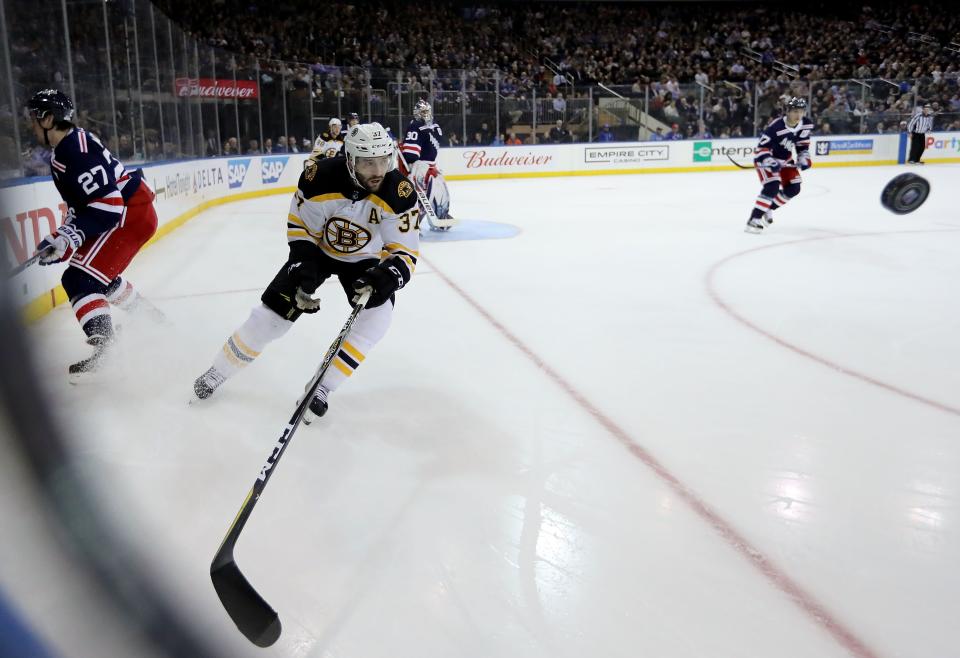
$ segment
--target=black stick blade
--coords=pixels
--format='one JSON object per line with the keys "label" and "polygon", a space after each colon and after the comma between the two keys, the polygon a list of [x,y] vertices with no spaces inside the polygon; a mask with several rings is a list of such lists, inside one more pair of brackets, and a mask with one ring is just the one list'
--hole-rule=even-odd
{"label": "black stick blade", "polygon": [[255,645],[261,647],[268,647],[275,643],[281,634],[281,623],[276,612],[255,590],[240,571],[235,561],[231,560],[216,566],[212,565],[210,573],[213,584],[224,607],[240,631]]}

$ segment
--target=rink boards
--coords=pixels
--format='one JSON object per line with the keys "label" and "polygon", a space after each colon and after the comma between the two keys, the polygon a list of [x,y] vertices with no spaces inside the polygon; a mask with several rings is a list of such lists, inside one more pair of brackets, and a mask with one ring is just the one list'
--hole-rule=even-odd
{"label": "rink boards", "polygon": [[[755,138],[624,143],[595,143],[501,147],[442,148],[438,164],[449,180],[457,180],[723,171],[735,169],[734,163],[751,166],[755,142]],[[147,181],[157,194],[156,206],[161,224],[154,241],[208,208],[228,202],[294,191],[306,154],[281,154],[154,163],[142,166]],[[36,244],[59,226],[67,210],[49,177],[37,177],[9,183],[0,196],[0,230],[8,263],[21,263],[31,255]],[[884,135],[828,136],[815,137],[812,146],[815,167],[903,164],[908,143],[906,134]],[[64,265],[29,268],[14,280],[12,291],[30,319],[38,318],[66,299],[58,283]],[[924,159],[927,163],[960,162],[960,133],[930,133]]]}
{"label": "rink boards", "polygon": [[[159,229],[152,241],[157,240],[203,211],[220,204],[272,194],[293,193],[306,155],[292,154],[180,161],[143,165],[145,179],[156,193],[156,206],[159,218]],[[24,262],[33,252],[36,244],[63,222],[66,207],[49,177],[36,177],[3,189],[0,195],[0,228],[8,263]],[[12,292],[23,307],[29,320],[40,317],[66,299],[58,281],[66,264],[49,267],[31,266],[13,281]]]}
{"label": "rink boards", "polygon": [[[470,180],[527,177],[578,176],[649,173],[679,173],[734,170],[737,164],[752,166],[756,138],[743,139],[711,139],[630,143],[588,143],[582,144],[498,147],[489,146],[443,149],[440,154],[440,166],[449,180]],[[812,145],[815,166],[895,165],[905,163],[908,142],[906,133],[882,135],[815,136]],[[923,159],[927,162],[960,162],[960,133],[930,133]]]}

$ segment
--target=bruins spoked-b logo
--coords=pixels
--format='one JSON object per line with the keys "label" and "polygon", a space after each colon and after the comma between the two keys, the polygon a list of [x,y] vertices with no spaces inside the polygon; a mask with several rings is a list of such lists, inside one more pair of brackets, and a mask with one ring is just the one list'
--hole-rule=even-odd
{"label": "bruins spoked-b logo", "polygon": [[403,180],[399,183],[397,193],[402,198],[406,198],[410,196],[413,192],[412,184],[407,180]]}
{"label": "bruins spoked-b logo", "polygon": [[353,223],[346,219],[337,217],[333,217],[326,222],[324,229],[324,233],[327,243],[336,250],[345,253],[355,253],[367,245],[371,238],[371,233],[365,228]]}

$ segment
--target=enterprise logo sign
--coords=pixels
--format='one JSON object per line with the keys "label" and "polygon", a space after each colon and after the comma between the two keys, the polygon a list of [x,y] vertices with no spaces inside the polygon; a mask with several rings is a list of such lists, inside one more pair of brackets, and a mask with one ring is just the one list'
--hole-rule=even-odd
{"label": "enterprise logo sign", "polygon": [[636,163],[652,161],[663,161],[669,159],[669,144],[657,145],[626,146],[618,147],[587,147],[584,152],[585,163]]}

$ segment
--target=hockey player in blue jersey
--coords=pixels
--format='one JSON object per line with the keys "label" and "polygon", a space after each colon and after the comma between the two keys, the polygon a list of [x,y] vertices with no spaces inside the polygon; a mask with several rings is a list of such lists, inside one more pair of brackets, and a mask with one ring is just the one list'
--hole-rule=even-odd
{"label": "hockey player in blue jersey", "polygon": [[784,205],[799,193],[801,188],[801,173],[812,165],[810,153],[810,142],[814,123],[803,114],[808,104],[803,98],[793,97],[786,103],[786,115],[771,122],[761,134],[754,162],[762,187],[745,229],[749,233],[759,233],[773,223],[772,215],[774,210]]}
{"label": "hockey player in blue jersey", "polygon": [[408,176],[425,194],[433,207],[437,219],[436,223],[426,214],[431,230],[449,230],[455,223],[449,212],[450,201],[446,182],[436,165],[442,130],[433,120],[432,107],[427,101],[419,99],[413,109],[414,119],[409,123],[401,148],[401,172]]}
{"label": "hockey player in blue jersey", "polygon": [[94,351],[92,356],[69,366],[72,379],[97,370],[105,353],[114,340],[111,305],[126,310],[145,310],[156,320],[163,321],[162,313],[139,295],[121,274],[143,246],[156,232],[158,219],[153,203],[155,195],[144,179],[141,170],[129,171],[107,150],[98,137],[73,123],[74,105],[67,95],[55,89],[45,89],[33,95],[26,105],[37,141],[53,150],[50,165],[53,182],[69,208],[61,226],[38,244],[39,264],[46,265],[70,261],[60,280],[79,323]]}

